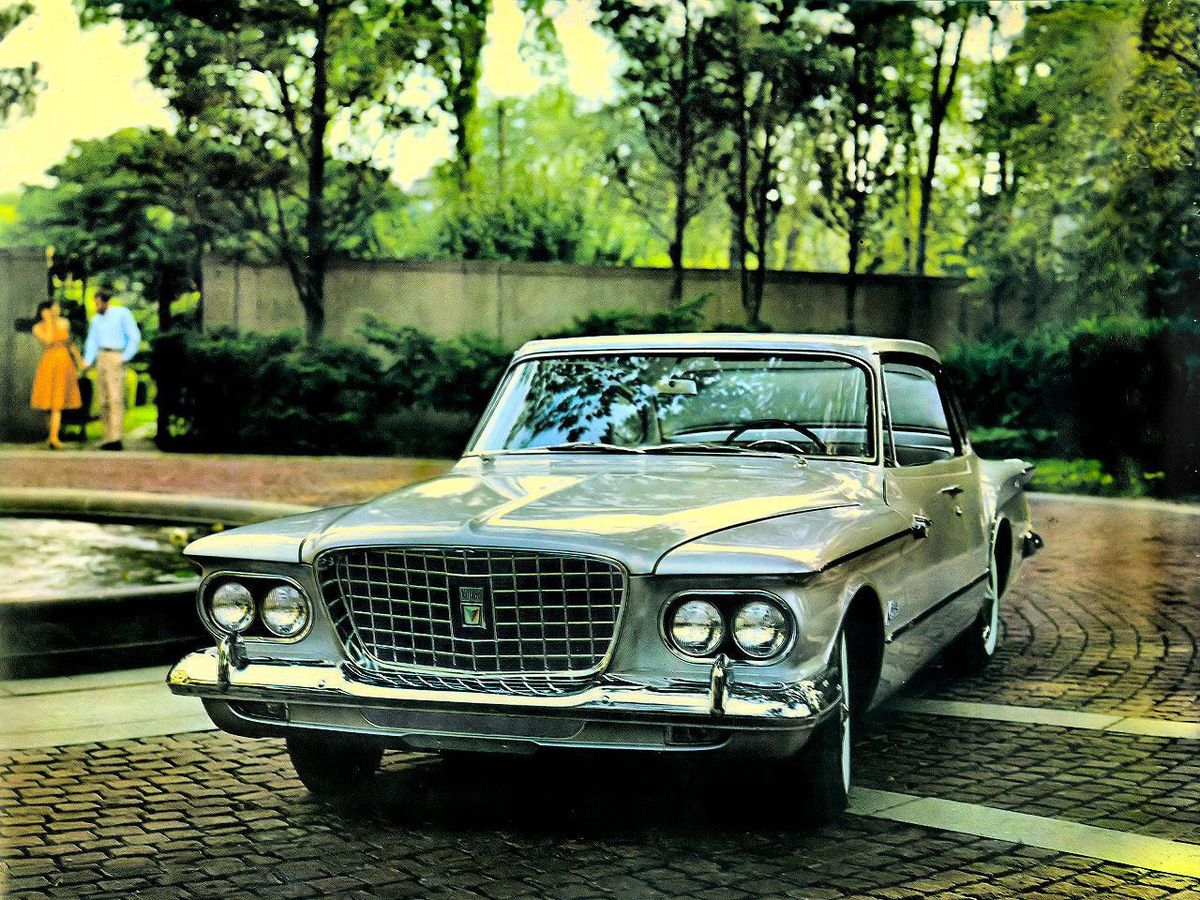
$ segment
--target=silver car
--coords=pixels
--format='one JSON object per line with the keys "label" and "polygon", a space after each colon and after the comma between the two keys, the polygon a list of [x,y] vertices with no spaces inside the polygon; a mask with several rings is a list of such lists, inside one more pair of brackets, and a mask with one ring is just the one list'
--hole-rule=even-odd
{"label": "silver car", "polygon": [[316,794],[340,794],[370,779],[385,749],[530,752],[543,748],[604,748],[774,757],[802,784],[812,819],[827,820],[844,808],[850,783],[851,731],[865,713],[943,650],[964,669],[980,669],[997,650],[1000,601],[1020,560],[1040,547],[1023,490],[1032,468],[1019,460],[983,461],[972,451],[962,413],[931,347],[911,341],[836,336],[693,334],[533,341],[517,352],[461,460],[443,475],[357,506],[328,509],[215,534],[192,543],[185,553],[204,569],[197,607],[217,646],[185,657],[168,675],[174,693],[200,696],[217,726],[241,736],[284,736],[299,779]]}

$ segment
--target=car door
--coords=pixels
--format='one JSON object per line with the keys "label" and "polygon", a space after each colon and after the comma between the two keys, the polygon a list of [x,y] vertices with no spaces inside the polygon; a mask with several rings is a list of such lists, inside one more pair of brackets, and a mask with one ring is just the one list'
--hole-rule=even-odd
{"label": "car door", "polygon": [[[881,359],[886,400],[885,445],[888,461],[884,485],[888,504],[912,520],[916,534],[922,534],[920,547],[911,556],[914,571],[909,572],[892,631],[914,627],[980,583],[979,578],[986,570],[986,551],[979,490],[979,465],[963,434],[945,382],[936,364],[924,357],[898,354]],[[952,612],[930,623],[931,636],[968,624],[975,611],[966,608],[961,616]]]}

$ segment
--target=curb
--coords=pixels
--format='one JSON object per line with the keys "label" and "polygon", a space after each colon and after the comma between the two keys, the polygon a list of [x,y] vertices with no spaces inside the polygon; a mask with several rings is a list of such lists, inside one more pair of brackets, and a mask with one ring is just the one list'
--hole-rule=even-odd
{"label": "curb", "polygon": [[249,524],[273,518],[311,511],[313,507],[292,504],[192,495],[177,495],[146,492],[89,490],[65,488],[0,488],[0,515],[10,516],[99,519],[122,522],[159,522],[169,524],[219,524],[233,526]]}
{"label": "curb", "polygon": [[1036,502],[1060,502],[1084,505],[1103,505],[1144,511],[1196,516],[1200,516],[1200,504],[1152,498],[1133,498],[1105,497],[1092,495],[1045,492],[1028,492],[1027,497]]}

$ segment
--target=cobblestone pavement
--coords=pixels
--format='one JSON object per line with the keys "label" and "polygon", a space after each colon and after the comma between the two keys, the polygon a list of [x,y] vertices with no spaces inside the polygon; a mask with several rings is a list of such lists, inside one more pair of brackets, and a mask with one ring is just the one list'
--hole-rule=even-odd
{"label": "cobblestone pavement", "polygon": [[777,796],[754,770],[703,765],[680,768],[588,759],[585,763],[490,761],[466,768],[415,755],[392,755],[368,800],[340,809],[315,803],[292,778],[281,744],[207,733],[21,753],[7,763],[4,836],[12,848],[9,889],[14,896],[205,897],[221,896],[506,897],[683,896],[719,899],[756,896],[917,898],[1084,897],[1200,898],[1200,881],[968,836],[850,816],[837,828],[807,833],[753,810],[758,801],[769,807]]}
{"label": "cobblestone pavement", "polygon": [[861,743],[858,783],[862,786],[979,804],[1200,845],[1200,742],[1052,727],[919,715],[905,715],[880,721]]}
{"label": "cobblestone pavement", "polygon": [[[281,744],[209,732],[9,753],[0,757],[0,831],[10,896],[210,897],[227,896],[487,897],[547,896],[885,898],[1102,897],[1200,899],[1200,880],[963,834],[850,815],[836,828],[807,832],[767,810],[779,804],[778,788],[761,769],[715,763],[682,765],[606,758],[446,762],[432,756],[389,754],[368,798],[334,808],[313,801],[294,778]],[[1077,503],[1046,497],[1035,500],[1035,518],[1048,548],[1026,565],[1004,608],[1004,645],[984,677],[956,680],[935,666],[910,691],[915,696],[1200,722],[1200,517],[1133,505]],[[1200,741],[885,711],[856,747],[857,782],[866,787],[976,804],[1200,845]],[[438,463],[157,457],[149,453],[136,487],[204,493],[219,483],[238,495],[316,503],[358,499],[437,467]],[[98,471],[80,455],[53,465],[77,487],[102,487],[115,469]],[[13,484],[39,483],[30,467],[14,473],[6,454],[0,480]]]}
{"label": "cobblestone pavement", "polygon": [[980,679],[946,680],[935,668],[913,691],[919,696],[1200,721],[1200,517],[1140,505],[1071,502],[1043,495],[1034,500],[1034,520],[1047,545],[1043,552],[1026,563],[1003,606],[1003,640],[996,659]]}

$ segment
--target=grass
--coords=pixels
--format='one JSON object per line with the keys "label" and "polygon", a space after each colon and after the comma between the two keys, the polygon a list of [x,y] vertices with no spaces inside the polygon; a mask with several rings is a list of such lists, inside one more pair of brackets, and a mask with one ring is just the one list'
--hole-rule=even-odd
{"label": "grass", "polygon": [[[155,425],[157,420],[157,407],[151,403],[142,406],[132,408],[127,410],[124,421],[124,431],[127,437],[137,429]],[[103,438],[103,423],[98,419],[88,423],[86,427],[87,442],[100,442]]]}
{"label": "grass", "polygon": [[1133,473],[1126,484],[1122,484],[1117,478],[1102,469],[1099,461],[1087,459],[1074,460],[1054,459],[1033,460],[1036,469],[1029,486],[1030,490],[1053,493],[1078,494],[1117,497],[1138,497],[1156,494],[1158,485],[1163,477],[1161,473]]}

